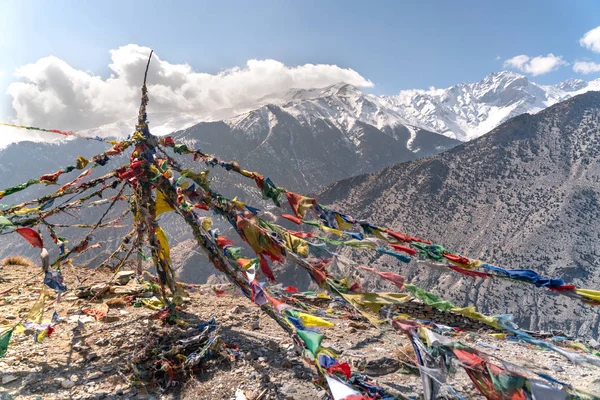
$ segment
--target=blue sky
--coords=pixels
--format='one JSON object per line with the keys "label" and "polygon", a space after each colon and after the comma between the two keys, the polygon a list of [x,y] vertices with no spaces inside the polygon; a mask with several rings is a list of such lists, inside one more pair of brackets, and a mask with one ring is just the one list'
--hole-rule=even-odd
{"label": "blue sky", "polygon": [[[187,63],[196,71],[213,73],[238,66],[243,67],[249,59],[275,59],[289,66],[307,64],[332,64],[354,70],[375,84],[369,92],[393,94],[403,89],[451,86],[456,83],[477,81],[489,73],[503,69],[503,61],[518,55],[545,56],[550,53],[562,59],[563,65],[555,71],[533,77],[539,83],[555,83],[570,77],[597,78],[600,73],[581,75],[574,72],[572,66],[577,59],[600,63],[600,55],[581,46],[578,41],[588,31],[600,25],[600,2],[588,0],[568,1],[347,1],[182,1],[174,2],[144,1],[12,1],[0,0],[0,91],[5,92],[16,68],[53,54],[73,67],[105,78],[109,76],[110,50],[130,43],[153,48],[162,59],[174,64]],[[0,115],[8,113],[10,97],[5,95],[0,106]]]}

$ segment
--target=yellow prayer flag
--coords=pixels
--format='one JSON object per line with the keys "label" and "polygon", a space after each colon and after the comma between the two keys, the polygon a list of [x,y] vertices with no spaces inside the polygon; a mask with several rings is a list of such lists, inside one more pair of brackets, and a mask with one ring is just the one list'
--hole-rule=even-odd
{"label": "yellow prayer flag", "polygon": [[350,223],[345,221],[339,214],[335,214],[335,218],[338,225],[342,230],[350,230],[353,226],[354,225]]}
{"label": "yellow prayer flag", "polygon": [[344,233],[340,230],[332,228],[326,227],[328,226],[321,225],[320,227],[323,231],[334,234],[338,236],[342,236],[343,234]]}
{"label": "yellow prayer flag", "polygon": [[159,254],[159,258],[165,260],[169,263],[171,263],[169,243],[166,235],[162,228],[159,225],[155,230],[156,236],[159,243],[159,247],[160,249]]}
{"label": "yellow prayer flag", "polygon": [[331,323],[330,322],[320,318],[312,315],[299,312],[298,317],[304,326],[311,327],[331,327],[335,325]]}
{"label": "yellow prayer flag", "polygon": [[209,217],[207,217],[203,219],[201,225],[202,223],[202,228],[206,231],[210,230],[212,226],[212,222],[213,222],[211,218]]}
{"label": "yellow prayer flag", "polygon": [[155,205],[156,217],[165,212],[171,211],[175,210],[174,209],[167,201],[165,196],[162,191],[158,190],[157,191]]}
{"label": "yellow prayer flag", "polygon": [[600,291],[593,290],[587,289],[575,289],[575,292],[580,295],[588,299],[589,299],[600,302]]}
{"label": "yellow prayer flag", "polygon": [[37,301],[34,305],[30,310],[26,317],[27,321],[39,324],[42,322],[46,296],[45,286],[43,286]]}

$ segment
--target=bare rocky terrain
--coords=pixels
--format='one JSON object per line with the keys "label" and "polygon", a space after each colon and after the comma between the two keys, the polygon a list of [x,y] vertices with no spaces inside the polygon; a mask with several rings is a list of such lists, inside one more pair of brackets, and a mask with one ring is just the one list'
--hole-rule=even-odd
{"label": "bare rocky terrain", "polygon": [[[194,334],[197,330],[193,323],[188,326],[166,325],[150,317],[156,311],[128,304],[117,307],[115,299],[124,299],[126,294],[108,293],[93,301],[77,297],[75,290],[68,290],[57,303],[54,294],[47,300],[45,316],[49,318],[55,309],[62,319],[51,336],[38,343],[34,342],[30,333],[14,334],[5,358],[0,359],[0,399],[249,399],[317,399],[325,396],[325,391],[313,385],[317,375],[313,367],[303,361],[296,352],[291,339],[268,317],[249,301],[242,297],[231,295],[218,296],[203,286],[187,289],[189,295],[181,311],[189,321],[206,321],[214,317],[220,325],[219,336],[221,341],[239,349],[238,358],[217,356],[210,359],[194,374],[187,373],[176,376],[172,385],[160,391],[155,382],[140,379],[140,356],[148,345],[162,339],[176,341],[177,335]],[[341,313],[330,319],[336,326],[327,330],[324,345],[333,348],[358,371],[400,398],[421,399],[421,379],[410,365],[414,355],[406,337],[385,327],[375,328],[366,323],[349,320],[345,314]],[[496,339],[483,332],[479,335],[461,334],[454,338],[489,354],[553,376],[582,390],[600,395],[599,368],[575,366],[557,354],[519,343]],[[26,314],[37,298],[41,284],[37,266],[11,266],[0,267],[0,285],[2,314],[0,318],[0,325],[13,324]],[[465,373],[461,370],[448,381],[458,393],[470,399],[481,399]],[[67,285],[73,289],[77,287],[78,278],[90,276],[88,268],[68,267],[63,270]],[[79,311],[85,307],[97,307],[104,302],[111,304],[107,317],[99,322]],[[112,275],[109,271],[96,271],[85,284],[92,286],[108,282]],[[139,287],[134,280],[122,286],[112,282],[111,292],[129,293]]]}

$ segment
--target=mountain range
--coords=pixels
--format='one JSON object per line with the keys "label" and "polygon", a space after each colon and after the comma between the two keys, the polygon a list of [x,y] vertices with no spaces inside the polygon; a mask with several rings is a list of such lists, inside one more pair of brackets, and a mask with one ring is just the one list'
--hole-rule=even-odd
{"label": "mountain range", "polygon": [[[462,141],[467,141],[485,134],[508,119],[524,113],[535,113],[549,106],[579,94],[600,89],[600,79],[586,81],[579,79],[569,79],[554,85],[542,85],[531,81],[525,76],[509,71],[488,74],[478,82],[457,84],[446,88],[439,88],[403,90],[394,95],[377,95],[366,93],[351,85],[341,83],[323,88],[295,89],[280,93],[274,93],[254,101],[243,108],[216,110],[218,111],[199,110],[193,115],[151,111],[153,133],[164,134],[202,122],[223,122],[232,126],[261,113],[265,106],[277,106],[294,117],[301,124],[310,124],[317,120],[326,120],[341,131],[347,131],[350,140],[356,141],[358,133],[351,132],[357,122],[368,124],[380,130],[390,129],[398,125],[414,127]],[[135,123],[133,116],[131,120],[117,122],[87,130],[90,135],[127,137]]]}

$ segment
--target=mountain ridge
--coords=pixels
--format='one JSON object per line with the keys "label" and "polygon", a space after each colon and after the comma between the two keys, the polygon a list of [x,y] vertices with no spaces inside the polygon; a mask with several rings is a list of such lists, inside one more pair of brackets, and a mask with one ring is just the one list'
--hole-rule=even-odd
{"label": "mountain ridge", "polygon": [[[553,85],[541,85],[531,81],[525,76],[508,70],[489,74],[477,82],[455,84],[446,88],[414,89],[402,90],[394,95],[377,95],[366,93],[351,85],[343,82],[321,88],[303,89],[290,89],[284,92],[276,92],[252,101],[239,109],[197,110],[193,114],[166,112],[151,109],[153,133],[160,135],[189,128],[197,124],[222,121],[228,125],[232,125],[268,106],[276,106],[286,110],[301,122],[309,125],[317,119],[325,119],[341,130],[351,131],[357,120],[371,125],[380,130],[398,125],[411,126],[462,141],[467,141],[485,134],[506,120],[523,113],[535,113],[549,106],[578,94],[593,90],[600,90],[600,79],[586,81],[579,79],[568,79]],[[123,138],[130,134],[135,121],[131,119],[84,130],[80,133],[92,136]],[[37,141],[46,140],[58,140],[57,136],[43,135],[34,136]]]}

